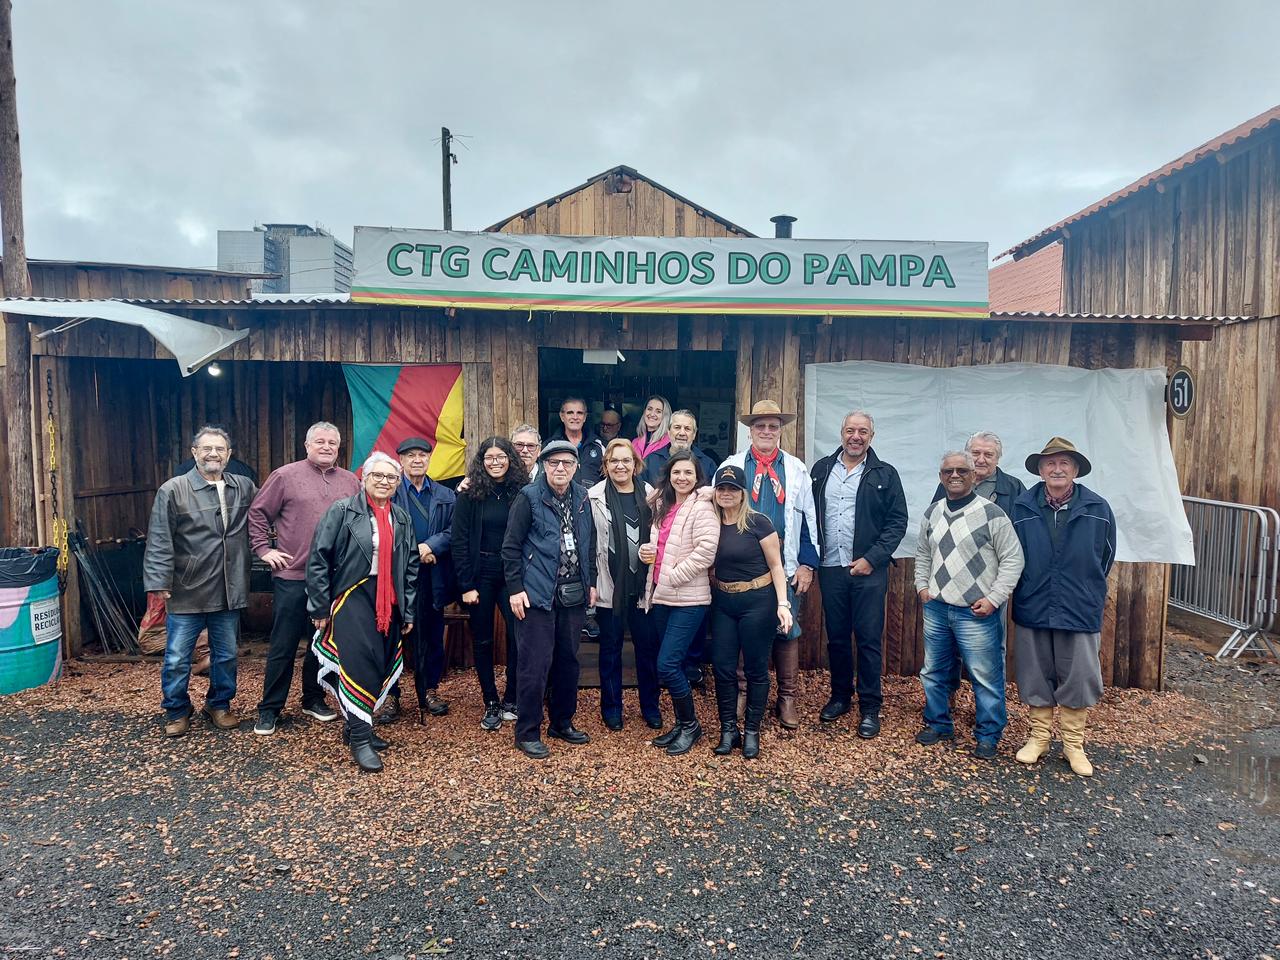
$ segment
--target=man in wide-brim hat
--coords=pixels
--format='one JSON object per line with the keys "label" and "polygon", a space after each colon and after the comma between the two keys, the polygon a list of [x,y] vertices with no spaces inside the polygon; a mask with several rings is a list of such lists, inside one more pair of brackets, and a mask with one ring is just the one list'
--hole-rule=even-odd
{"label": "man in wide-brim hat", "polygon": [[[776,637],[772,653],[777,683],[776,710],[780,725],[794,731],[799,725],[796,698],[800,601],[811,585],[818,560],[817,551],[809,538],[816,538],[818,528],[810,474],[804,462],[780,449],[781,428],[797,419],[794,414],[784,413],[774,400],[760,400],[739,421],[749,428],[751,441],[747,450],[734,454],[723,462],[743,469],[747,489],[745,494],[749,507],[768,516],[782,541],[783,565],[794,603],[792,628],[787,636]],[[745,717],[748,690],[744,674],[740,679],[739,716]],[[802,530],[807,528],[808,537],[802,537]],[[762,692],[767,697],[767,683]]]}
{"label": "man in wide-brim hat", "polygon": [[1016,757],[1019,762],[1033,765],[1049,750],[1055,705],[1058,709],[1064,755],[1076,775],[1092,776],[1093,768],[1084,751],[1087,711],[1100,699],[1102,688],[1099,648],[1108,574],[1116,555],[1115,517],[1107,501],[1076,480],[1091,473],[1091,461],[1068,440],[1053,436],[1040,452],[1027,456],[1026,468],[1041,480],[1014,501],[1012,520],[1026,560],[1021,579],[1012,599],[1015,628],[1015,674],[1020,697],[1030,707],[1031,735]]}

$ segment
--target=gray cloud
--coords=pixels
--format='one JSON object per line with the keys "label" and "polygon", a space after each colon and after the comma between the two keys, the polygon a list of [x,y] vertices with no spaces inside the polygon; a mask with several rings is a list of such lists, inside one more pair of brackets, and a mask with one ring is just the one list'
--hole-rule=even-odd
{"label": "gray cloud", "polygon": [[466,135],[454,173],[455,226],[475,230],[621,162],[763,234],[773,213],[792,213],[805,236],[987,240],[995,253],[1280,100],[1280,65],[1271,40],[1280,30],[1280,7],[1266,2],[1014,4],[675,3],[670,0],[630,6],[560,2],[467,4],[461,10],[420,2],[44,2],[19,2],[14,16],[29,253],[33,256],[209,266],[215,261],[214,231],[268,221],[319,221],[348,239],[354,224],[440,225],[439,127]]}

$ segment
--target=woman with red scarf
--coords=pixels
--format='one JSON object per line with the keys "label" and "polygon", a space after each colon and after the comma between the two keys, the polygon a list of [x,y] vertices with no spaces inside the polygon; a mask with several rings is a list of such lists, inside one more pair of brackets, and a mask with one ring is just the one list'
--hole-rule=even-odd
{"label": "woman with red scarf", "polygon": [[334,695],[345,718],[343,738],[349,745],[355,762],[363,771],[376,772],[383,768],[378,752],[388,745],[373,734],[372,719],[403,668],[401,636],[411,630],[419,561],[415,534],[408,514],[390,501],[400,482],[401,464],[387,454],[374,452],[361,467],[362,492],[334,503],[318,523],[307,565],[308,611],[318,632],[313,647],[320,664],[319,682]]}

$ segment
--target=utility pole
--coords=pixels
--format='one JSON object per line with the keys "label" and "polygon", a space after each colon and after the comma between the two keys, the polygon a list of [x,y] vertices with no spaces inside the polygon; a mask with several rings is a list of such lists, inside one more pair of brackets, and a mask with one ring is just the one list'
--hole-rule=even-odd
{"label": "utility pole", "polygon": [[[16,546],[36,546],[31,389],[31,340],[27,318],[5,314],[5,366],[2,392],[7,424],[8,487],[7,491],[9,524],[6,543]],[[0,227],[3,231],[2,247],[4,295],[11,298],[31,295],[25,247],[21,181],[21,169],[12,32],[12,0],[0,0]]]}
{"label": "utility pole", "polygon": [[451,151],[452,135],[447,127],[442,127],[441,143],[442,155],[443,212],[443,228],[447,231],[452,229],[451,184],[451,164],[455,159]]}

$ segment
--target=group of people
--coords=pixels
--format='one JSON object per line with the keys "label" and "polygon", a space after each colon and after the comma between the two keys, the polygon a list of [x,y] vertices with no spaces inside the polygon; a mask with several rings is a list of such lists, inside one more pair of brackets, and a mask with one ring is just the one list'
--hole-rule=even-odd
{"label": "group of people", "polygon": [[[324,694],[333,695],[355,763],[365,771],[382,769],[380,725],[402,715],[399,681],[406,645],[411,653],[419,723],[450,710],[440,695],[445,608],[457,600],[467,609],[486,732],[512,723],[516,749],[536,760],[551,755],[546,738],[581,746],[591,738],[576,726],[580,638],[590,617],[599,633],[601,719],[611,731],[623,727],[622,648],[627,633],[633,640],[640,713],[649,728],[663,729],[663,689],[673,723],[650,742],[673,756],[688,753],[703,735],[690,686],[706,653],[713,667],[719,736],[713,753],[757,757],[774,666],[778,723],[795,730],[800,606],[816,577],[820,586],[830,670],[830,697],[817,718],[829,725],[858,707],[857,735],[870,739],[880,734],[882,639],[889,566],[907,532],[907,507],[899,474],[875,453],[873,417],[858,410],[844,417],[839,448],[812,466],[779,448],[783,428],[795,417],[762,400],[743,419],[751,444],[718,466],[696,446],[697,417],[657,396],[647,400],[634,440],[621,438],[619,412],[607,409],[597,430],[589,429],[585,400],[570,396],[559,408],[563,429],[546,443],[529,423],[478,443],[456,492],[429,477],[431,442],[416,436],[368,457],[357,475],[336,465],[342,436],[332,423],[315,423],[306,431],[306,458],[273,471],[259,490],[250,478],[226,472],[232,444],[220,427],[202,427],[192,440],[193,469],[162,484],[153,509],[144,564],[144,586],[168,602],[167,643],[162,676],[167,735],[186,734],[193,710],[187,690],[194,639],[207,628],[212,662],[204,715],[217,728],[235,728],[236,643],[254,554],[273,574],[273,625],[255,733],[274,734],[290,688],[299,643],[311,637],[302,668],[302,711],[318,721],[337,720]],[[1099,645],[1106,579],[1115,554],[1115,520],[1105,500],[1078,482],[1092,466],[1068,441],[1055,437],[1025,464],[1041,480],[1029,489],[999,467],[1003,446],[996,435],[981,431],[941,458],[938,489],[922,520],[915,548],[915,578],[924,614],[924,724],[915,741],[926,746],[954,740],[953,699],[965,671],[975,691],[975,757],[993,759],[1005,728],[1005,611],[1012,600],[1017,686],[1031,716],[1031,734],[1016,759],[1035,764],[1049,749],[1056,706],[1065,755],[1075,773],[1092,774],[1083,746],[1087,711],[1102,694]],[[496,616],[505,621],[507,665],[500,695],[494,661]]]}

